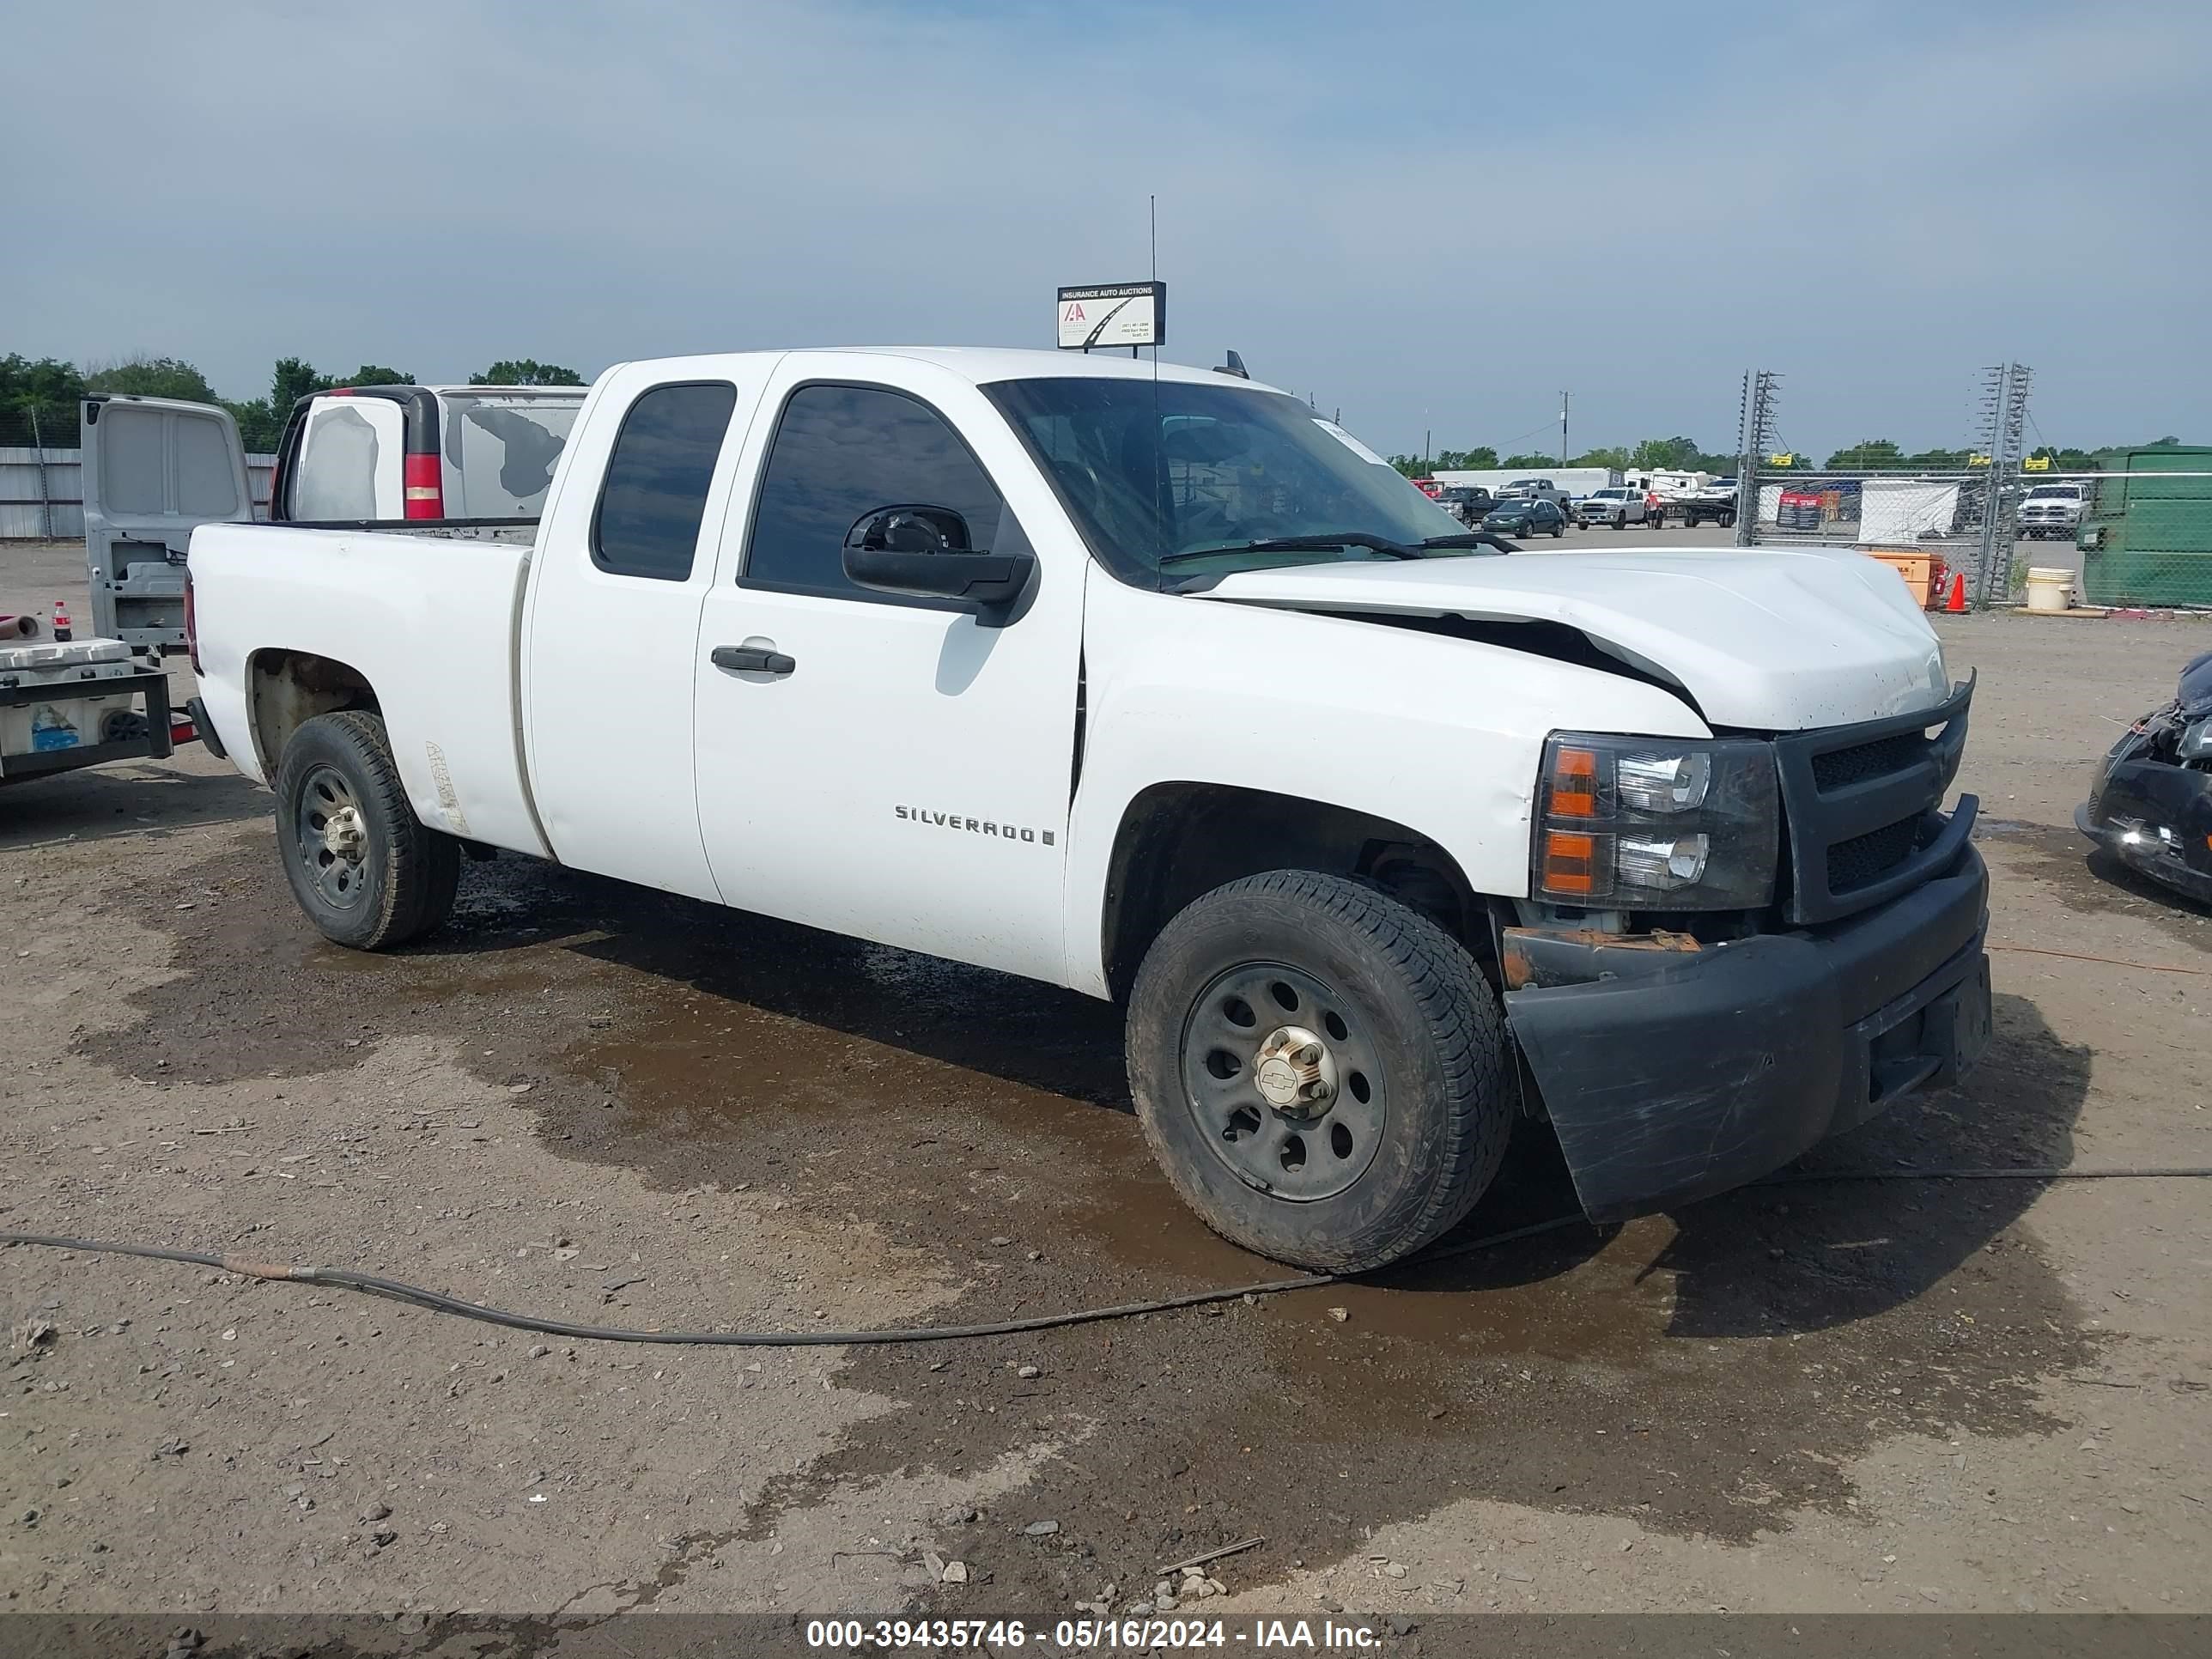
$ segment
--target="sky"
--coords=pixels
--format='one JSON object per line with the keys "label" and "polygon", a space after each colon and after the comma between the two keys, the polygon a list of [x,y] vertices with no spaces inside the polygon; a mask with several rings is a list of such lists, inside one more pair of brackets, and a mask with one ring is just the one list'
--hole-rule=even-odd
{"label": "sky", "polygon": [[199,5],[80,0],[9,12],[9,161],[0,179],[12,258],[0,263],[0,350],[100,362],[143,353],[188,358],[228,397],[260,396],[280,355],[340,373],[368,362],[452,380],[501,357],[532,357],[594,374],[617,360],[699,350],[884,343],[1050,344],[1054,286],[1146,276],[1149,198],[1158,198],[1158,273],[1169,283],[1168,360],[1210,365],[1233,346],[1259,378],[1310,396],[1377,448],[1555,449],[1560,391],[1571,391],[1573,449],[1678,434],[1732,448],[1743,371],[1779,371],[1783,444],[1817,453],[1877,435],[1918,450],[1971,440],[1983,366],[2010,358],[2034,369],[2031,440],[2082,445],[2212,434],[2212,4],[2045,0],[1547,5],[941,3],[818,0]]}

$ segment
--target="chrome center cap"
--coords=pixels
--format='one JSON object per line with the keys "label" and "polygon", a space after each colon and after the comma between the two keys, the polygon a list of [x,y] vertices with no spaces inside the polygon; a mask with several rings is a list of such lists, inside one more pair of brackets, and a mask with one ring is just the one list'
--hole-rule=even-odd
{"label": "chrome center cap", "polygon": [[323,836],[325,849],[334,857],[357,863],[362,860],[366,848],[365,827],[357,808],[348,806],[331,814],[325,823]]}
{"label": "chrome center cap", "polygon": [[1328,1110],[1338,1087],[1335,1062],[1326,1043],[1316,1033],[1299,1026],[1284,1026],[1270,1033],[1261,1043],[1254,1060],[1254,1082],[1262,1097],[1275,1109],[1297,1117],[1318,1116]]}

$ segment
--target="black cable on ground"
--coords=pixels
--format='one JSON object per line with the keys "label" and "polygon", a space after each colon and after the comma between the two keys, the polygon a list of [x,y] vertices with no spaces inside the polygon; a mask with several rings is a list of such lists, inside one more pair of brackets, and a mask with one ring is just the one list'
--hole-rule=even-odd
{"label": "black cable on ground", "polygon": [[[740,1333],[656,1330],[595,1326],[532,1316],[475,1304],[405,1282],[337,1267],[302,1267],[248,1258],[64,1236],[0,1231],[0,1246],[45,1248],[180,1262],[258,1278],[338,1287],[495,1325],[567,1339],[663,1345],[745,1347],[799,1347],[866,1346],[965,1340],[1012,1334],[1169,1311],[1241,1298],[1325,1287],[1354,1276],[1328,1273],[1307,1274],[1129,1303],[974,1325],[838,1332]],[[1850,1181],[2014,1179],[2075,1181],[2116,1179],[2191,1179],[2212,1177],[2212,1167],[2070,1169],[2023,1167],[1798,1172],[1767,1177],[1759,1187]],[[1394,1266],[1402,1269],[1456,1258],[1585,1222],[1575,1213],[1425,1251]]]}

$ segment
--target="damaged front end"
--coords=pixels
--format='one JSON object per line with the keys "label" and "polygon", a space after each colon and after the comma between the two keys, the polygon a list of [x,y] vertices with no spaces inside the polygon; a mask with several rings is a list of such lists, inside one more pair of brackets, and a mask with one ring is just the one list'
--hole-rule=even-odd
{"label": "damaged front end", "polygon": [[[1938,707],[1871,722],[1778,735],[1765,741],[1782,808],[1778,881],[1766,906],[1734,917],[1552,909],[1499,930],[1498,963],[1509,1023],[1587,1212],[1601,1221],[1673,1206],[1757,1181],[1832,1134],[1865,1122],[1912,1090],[1953,1084],[1986,1048],[1990,1029],[1986,866],[1970,841],[1977,803],[1966,795],[1948,814],[1940,809],[1963,750],[1971,684]],[[1582,796],[1550,787],[1538,820],[1539,851],[1557,845],[1578,803],[1606,794],[1601,774]],[[1556,892],[1538,869],[1538,893]]]}
{"label": "damaged front end", "polygon": [[2086,836],[2131,868],[2201,902],[2212,903],[2212,652],[2185,666],[2175,699],[2135,722],[2097,765],[2088,800],[2075,811],[2075,824]]}

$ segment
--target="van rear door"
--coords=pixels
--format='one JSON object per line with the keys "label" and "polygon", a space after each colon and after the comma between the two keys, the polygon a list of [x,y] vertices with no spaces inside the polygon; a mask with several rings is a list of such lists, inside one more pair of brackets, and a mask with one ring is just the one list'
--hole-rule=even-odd
{"label": "van rear door", "polygon": [[112,395],[89,398],[82,404],[82,489],[94,635],[125,641],[136,653],[183,644],[185,563],[191,532],[202,522],[250,520],[253,507],[241,440],[231,414],[214,405],[146,397]]}
{"label": "van rear door", "polygon": [[[317,395],[308,404],[296,446],[288,434],[278,488],[283,492],[283,506],[271,515],[285,520],[311,523],[396,520],[410,516],[404,507],[404,459],[407,449],[407,408],[380,387],[365,392],[343,392]],[[428,401],[428,395],[409,386],[396,390]]]}

